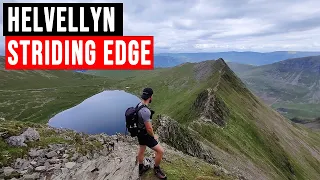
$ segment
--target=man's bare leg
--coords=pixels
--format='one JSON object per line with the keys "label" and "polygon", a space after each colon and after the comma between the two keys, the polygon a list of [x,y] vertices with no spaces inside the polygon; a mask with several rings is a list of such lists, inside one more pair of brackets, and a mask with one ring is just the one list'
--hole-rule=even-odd
{"label": "man's bare leg", "polygon": [[146,146],[144,145],[140,145],[139,147],[138,156],[138,160],[139,164],[143,164],[145,149],[146,151]]}
{"label": "man's bare leg", "polygon": [[166,176],[162,171],[160,167],[160,163],[162,159],[164,152],[164,150],[160,144],[157,144],[156,146],[152,148],[155,152],[156,150],[156,154],[154,168],[154,172],[157,177],[161,179],[166,179]]}
{"label": "man's bare leg", "polygon": [[139,148],[138,154],[139,170],[139,174],[140,176],[150,168],[150,166],[149,165],[145,166],[143,163],[144,159],[144,155],[146,148],[146,146],[144,145],[140,145]]}
{"label": "man's bare leg", "polygon": [[152,148],[156,153],[155,160],[155,165],[157,168],[160,164],[164,153],[164,150],[160,144],[156,145],[156,146]]}

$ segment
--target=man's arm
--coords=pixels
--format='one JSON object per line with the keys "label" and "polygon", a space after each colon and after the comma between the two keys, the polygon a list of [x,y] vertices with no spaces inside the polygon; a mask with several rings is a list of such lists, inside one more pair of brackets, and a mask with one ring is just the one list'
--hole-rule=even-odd
{"label": "man's arm", "polygon": [[145,125],[147,133],[153,137],[154,137],[154,134],[151,121],[152,121],[151,118],[151,112],[150,110],[146,108],[142,108],[141,111],[141,116]]}
{"label": "man's arm", "polygon": [[151,121],[149,120],[150,121],[146,121],[144,122],[146,129],[147,133],[151,136],[154,137],[154,134]]}

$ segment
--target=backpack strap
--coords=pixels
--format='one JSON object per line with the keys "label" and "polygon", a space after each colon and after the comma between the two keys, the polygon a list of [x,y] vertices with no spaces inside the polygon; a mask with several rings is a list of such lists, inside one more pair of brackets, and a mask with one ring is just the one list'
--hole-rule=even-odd
{"label": "backpack strap", "polygon": [[145,107],[148,108],[147,106],[143,104],[139,107],[138,108],[139,103],[136,107],[136,116],[138,117],[138,121],[139,121],[141,117],[140,117],[138,113],[141,109]]}
{"label": "backpack strap", "polygon": [[139,107],[138,107],[140,103],[139,104],[138,103],[136,107],[135,110],[136,108],[136,113],[138,113],[141,109],[145,107],[148,108],[147,106],[143,104]]}

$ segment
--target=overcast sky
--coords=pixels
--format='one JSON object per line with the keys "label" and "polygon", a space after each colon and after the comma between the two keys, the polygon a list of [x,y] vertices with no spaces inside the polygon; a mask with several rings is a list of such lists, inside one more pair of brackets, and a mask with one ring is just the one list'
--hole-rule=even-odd
{"label": "overcast sky", "polygon": [[[257,51],[261,52],[272,51],[288,51],[292,50],[307,51],[320,51],[320,0],[140,0],[110,1],[96,0],[95,2],[124,2],[124,35],[153,35],[155,38],[155,48],[156,52],[196,52],[207,51],[211,52],[220,51]],[[83,0],[79,1],[55,0],[28,0],[28,2],[87,2]],[[1,50],[4,50],[4,37],[1,36],[0,43]],[[2,35],[2,3],[1,6],[1,13],[0,30]],[[24,0],[17,0],[14,2],[27,2]],[[7,0],[3,2],[11,2]]]}

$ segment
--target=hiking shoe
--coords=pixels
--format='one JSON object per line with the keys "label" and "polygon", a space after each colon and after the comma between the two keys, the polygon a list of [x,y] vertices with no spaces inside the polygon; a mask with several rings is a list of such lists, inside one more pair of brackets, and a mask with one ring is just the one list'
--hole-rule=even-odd
{"label": "hiking shoe", "polygon": [[139,176],[141,176],[147,171],[151,168],[150,167],[149,165],[145,165],[140,169],[139,167]]}
{"label": "hiking shoe", "polygon": [[164,173],[160,168],[161,167],[155,167],[154,170],[154,174],[160,179],[167,179],[166,175]]}

